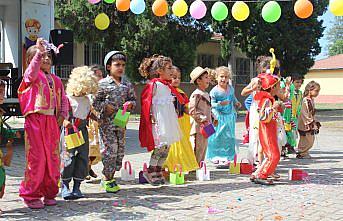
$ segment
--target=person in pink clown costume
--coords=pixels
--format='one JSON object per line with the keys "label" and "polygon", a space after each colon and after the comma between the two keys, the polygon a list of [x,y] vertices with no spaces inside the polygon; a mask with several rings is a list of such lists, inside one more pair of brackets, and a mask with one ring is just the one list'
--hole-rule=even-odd
{"label": "person in pink clown costume", "polygon": [[18,90],[18,97],[22,113],[25,118],[25,125],[24,123],[25,135],[26,167],[24,180],[20,183],[19,196],[22,197],[26,206],[32,209],[40,209],[46,206],[52,206],[57,204],[55,198],[58,193],[58,181],[60,176],[59,165],[59,148],[60,131],[59,127],[68,116],[68,102],[61,79],[51,73],[52,60],[44,44],[44,40],[39,38],[36,44],[28,49],[26,55],[26,61],[28,65]]}

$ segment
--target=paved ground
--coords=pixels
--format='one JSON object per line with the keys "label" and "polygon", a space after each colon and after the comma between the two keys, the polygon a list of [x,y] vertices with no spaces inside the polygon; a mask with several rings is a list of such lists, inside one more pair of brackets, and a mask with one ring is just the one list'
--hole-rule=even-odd
{"label": "paved ground", "polygon": [[[11,167],[7,169],[7,188],[5,196],[0,202],[0,206],[3,211],[0,220],[93,220],[260,220],[343,220],[343,128],[342,111],[334,112],[320,112],[319,114],[324,126],[311,153],[314,158],[309,160],[298,160],[293,157],[280,163],[278,170],[282,176],[282,180],[276,186],[266,187],[250,183],[247,176],[241,175],[229,175],[227,170],[217,170],[211,167],[211,181],[202,182],[196,181],[190,177],[185,185],[176,186],[168,185],[161,187],[154,187],[132,183],[120,182],[122,189],[118,194],[107,194],[100,189],[99,180],[83,184],[82,188],[86,196],[85,199],[67,202],[58,197],[58,205],[37,211],[33,211],[24,207],[18,195],[18,185],[22,179],[24,164],[24,151],[22,145],[16,148],[14,159]],[[137,146],[137,123],[130,123],[128,133],[127,154],[125,158],[132,162],[136,171],[136,177],[143,163],[148,160],[149,154]],[[310,173],[310,180],[297,182],[287,180],[287,174],[288,168],[302,168]],[[240,121],[237,125],[237,137],[240,138],[243,125]],[[102,165],[98,164],[95,171],[100,173]],[[244,155],[244,147],[240,152]]]}

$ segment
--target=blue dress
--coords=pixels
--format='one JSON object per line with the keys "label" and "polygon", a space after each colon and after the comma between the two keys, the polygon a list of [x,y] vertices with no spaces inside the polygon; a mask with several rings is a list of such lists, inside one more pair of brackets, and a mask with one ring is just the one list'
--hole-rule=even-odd
{"label": "blue dress", "polygon": [[[235,135],[235,126],[237,115],[234,105],[238,101],[234,93],[234,89],[230,84],[225,92],[217,86],[212,89],[210,93],[212,109],[213,114],[217,117],[218,124],[215,128],[216,132],[208,138],[208,147],[207,152],[206,159],[211,160],[217,160],[222,161],[233,160],[236,153],[235,146],[236,142]],[[220,105],[220,102],[225,100],[229,101],[229,104],[224,106]]]}

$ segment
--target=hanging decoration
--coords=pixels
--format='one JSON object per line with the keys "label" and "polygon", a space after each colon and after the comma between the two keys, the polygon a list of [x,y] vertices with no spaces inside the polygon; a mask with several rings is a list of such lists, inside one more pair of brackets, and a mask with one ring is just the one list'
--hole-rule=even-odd
{"label": "hanging decoration", "polygon": [[105,3],[111,4],[115,2],[115,0],[104,0]]}
{"label": "hanging decoration", "polygon": [[281,16],[281,8],[279,4],[275,1],[269,1],[263,6],[262,11],[262,17],[265,21],[269,23],[273,23],[277,21]]}
{"label": "hanging decoration", "polygon": [[124,12],[129,10],[130,8],[130,0],[116,0],[116,6],[118,10],[119,11],[120,11]]}
{"label": "hanging decoration", "polygon": [[133,13],[137,15],[142,14],[145,10],[146,4],[144,0],[132,0],[130,5],[130,9]]}
{"label": "hanging decoration", "polygon": [[308,0],[297,0],[294,6],[294,11],[297,17],[304,19],[305,19],[311,16],[313,12],[313,4]]}
{"label": "hanging decoration", "polygon": [[189,10],[192,17],[196,19],[202,19],[206,14],[207,8],[204,2],[200,0],[197,0],[193,2],[190,7],[190,10]]}
{"label": "hanging decoration", "polygon": [[165,16],[168,12],[168,4],[166,0],[157,0],[153,3],[152,8],[152,10],[155,15],[161,17],[161,16]]}
{"label": "hanging decoration", "polygon": [[96,28],[98,28],[100,30],[105,30],[109,27],[110,21],[109,17],[104,13],[101,13],[97,15],[95,19],[95,24]]}
{"label": "hanging decoration", "polygon": [[331,0],[329,4],[329,8],[330,12],[336,16],[343,16],[343,0]]}
{"label": "hanging decoration", "polygon": [[91,4],[96,4],[100,2],[102,0],[89,0],[87,1]]}
{"label": "hanging decoration", "polygon": [[217,2],[212,6],[211,13],[212,17],[216,20],[218,21],[222,21],[227,18],[228,14],[228,9],[226,5],[222,2]]}
{"label": "hanging decoration", "polygon": [[242,21],[246,20],[249,16],[250,12],[249,7],[245,2],[241,1],[236,1],[238,2],[235,2],[231,10],[231,13],[234,19],[238,21]]}
{"label": "hanging decoration", "polygon": [[172,10],[173,14],[179,17],[182,17],[186,15],[188,10],[188,6],[186,2],[184,1],[186,0],[177,0],[173,3],[172,8]]}

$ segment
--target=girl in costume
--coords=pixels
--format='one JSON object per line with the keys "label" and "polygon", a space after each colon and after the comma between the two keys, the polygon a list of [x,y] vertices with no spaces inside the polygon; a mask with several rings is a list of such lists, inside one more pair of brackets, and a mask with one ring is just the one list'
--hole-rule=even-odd
{"label": "girl in costume", "polygon": [[321,124],[316,120],[315,115],[315,109],[314,98],[318,96],[320,91],[320,85],[314,81],[310,81],[306,86],[304,91],[301,112],[299,117],[298,128],[300,139],[298,145],[298,151],[297,158],[304,159],[311,158],[309,151],[312,147],[314,143],[315,138],[315,134],[318,134]]}
{"label": "girl in costume", "polygon": [[[25,177],[20,186],[19,195],[24,199],[24,203],[30,208],[35,209],[40,209],[45,206],[52,206],[57,204],[55,198],[58,192],[58,181],[60,176],[59,165],[59,146],[60,132],[59,127],[68,116],[68,102],[61,79],[51,73],[51,67],[52,63],[51,56],[44,46],[44,40],[39,38],[35,46],[31,46],[26,53],[28,67],[25,72],[21,83],[18,90],[18,97],[22,113],[25,118],[25,122],[24,126],[25,132],[26,164]],[[45,197],[42,203],[41,197]]]}
{"label": "girl in costume", "polygon": [[267,180],[268,176],[273,174],[277,166],[280,159],[280,152],[278,143],[277,132],[277,122],[275,116],[276,112],[279,110],[280,104],[275,101],[274,97],[279,89],[279,79],[269,74],[261,74],[257,77],[259,77],[261,81],[261,91],[257,92],[254,98],[258,104],[260,124],[259,122],[259,139],[265,158],[263,162],[257,172],[258,173],[251,176],[251,180],[258,184],[263,184],[268,185],[273,184],[273,180]]}
{"label": "girl in costume", "polygon": [[148,151],[152,151],[148,170],[142,174],[148,182],[153,185],[160,185],[166,183],[162,175],[162,168],[169,153],[170,145],[182,139],[182,132],[179,127],[177,114],[174,107],[174,94],[181,105],[186,103],[185,99],[175,88],[170,85],[172,70],[172,61],[170,58],[160,55],[155,55],[149,58],[145,58],[142,62],[139,68],[140,73],[143,77],[151,79],[144,88],[141,95],[141,113],[139,131],[139,138],[141,147],[146,147]]}
{"label": "girl in costume", "polygon": [[232,160],[233,160],[236,153],[235,148],[236,144],[235,131],[235,126],[237,115],[236,108],[240,108],[241,104],[235,96],[234,89],[229,83],[229,81],[232,77],[232,72],[230,67],[226,67],[222,66],[215,69],[215,77],[217,84],[210,92],[212,111],[218,121],[218,125],[215,128],[215,133],[209,137],[208,142],[208,146],[206,158],[212,161],[218,161],[227,164]]}
{"label": "girl in costume", "polygon": [[[87,127],[88,121],[88,117],[90,113],[91,105],[90,101],[87,95],[96,93],[98,88],[97,81],[89,67],[85,66],[74,68],[72,71],[68,81],[66,90],[70,106],[70,111],[71,113],[69,119],[64,121],[64,127],[68,130],[69,134],[81,131],[85,143],[80,146],[67,150],[71,157],[71,163],[67,166],[65,165],[62,175],[62,186],[61,195],[66,200],[76,199],[84,197],[80,189],[80,184],[88,174],[89,170],[88,162],[89,152],[89,141]],[[72,179],[74,184],[72,192],[69,189],[69,184]],[[76,127],[78,131],[75,131]]]}
{"label": "girl in costume", "polygon": [[[199,167],[194,154],[190,141],[190,128],[191,130],[189,111],[188,104],[181,104],[175,97],[174,104],[175,109],[178,115],[178,120],[182,134],[182,139],[179,141],[171,145],[168,156],[165,162],[164,166],[168,168],[168,171],[173,171],[175,165],[179,164],[182,166],[182,170],[185,172],[196,170]],[[188,98],[185,92],[184,92],[179,88],[181,80],[181,72],[179,68],[173,65],[172,83],[171,84],[183,97],[185,101],[188,101]]]}

